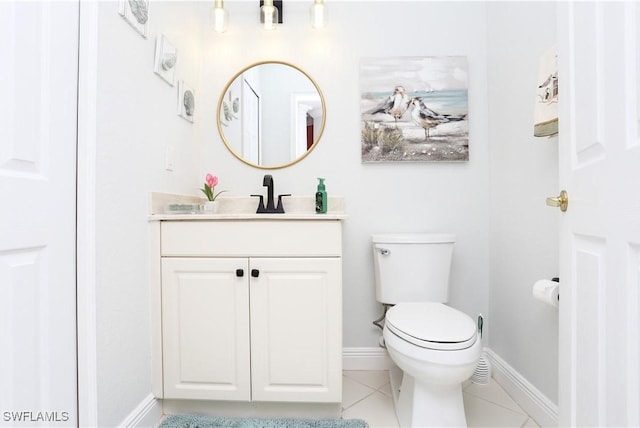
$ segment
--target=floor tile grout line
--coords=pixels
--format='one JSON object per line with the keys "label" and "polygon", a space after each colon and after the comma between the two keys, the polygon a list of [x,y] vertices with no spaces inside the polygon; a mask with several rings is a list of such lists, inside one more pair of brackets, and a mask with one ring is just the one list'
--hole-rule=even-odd
{"label": "floor tile grout line", "polygon": [[[360,384],[362,386],[366,387],[368,390],[364,396],[356,401],[354,404],[369,396],[373,393],[377,391],[376,389],[369,386],[368,385]],[[351,407],[350,405],[349,407]]]}
{"label": "floor tile grout line", "polygon": [[[353,378],[346,376],[348,378],[361,386],[363,386],[369,390],[371,391],[363,398],[363,399],[371,395],[372,393],[377,391],[377,388],[370,386],[359,381]],[[357,400],[359,401],[363,400],[361,399],[362,400]]]}
{"label": "floor tile grout line", "polygon": [[515,403],[517,407],[521,409],[518,411],[491,400],[487,399],[487,398],[466,392],[464,392],[464,394],[468,394],[478,399],[483,401],[494,405],[511,412],[517,414],[530,418],[530,416],[522,409]]}
{"label": "floor tile grout line", "polygon": [[492,378],[491,383],[496,385],[500,389],[501,389],[512,402],[520,411],[515,410],[495,401],[488,399],[485,395],[481,395],[477,393],[479,392],[474,392],[468,391],[470,385],[463,389],[463,394],[468,394],[480,399],[511,411],[513,412],[522,414],[530,418],[530,415],[516,402],[513,399],[504,389],[499,383]]}
{"label": "floor tile grout line", "polygon": [[362,385],[375,390],[378,390],[384,387],[390,383],[389,381],[386,382],[382,385],[378,387],[372,386],[365,383],[353,377],[346,375],[343,370],[343,376],[349,378],[349,379]]}
{"label": "floor tile grout line", "polygon": [[[347,407],[342,409],[341,413],[351,408],[357,404],[360,403],[368,398],[369,398],[379,391],[377,390],[372,390],[369,394],[356,401]],[[386,395],[381,392],[380,393],[382,394],[386,396]]]}
{"label": "floor tile grout line", "polygon": [[521,424],[520,428],[524,428],[531,419],[532,421],[531,417],[527,417],[527,419],[525,419],[525,421]]}
{"label": "floor tile grout line", "polygon": [[390,386],[390,391],[388,395],[386,392],[382,391],[382,389],[390,385],[391,384],[387,383],[376,389],[376,391],[388,397],[394,398],[393,397],[393,391]]}

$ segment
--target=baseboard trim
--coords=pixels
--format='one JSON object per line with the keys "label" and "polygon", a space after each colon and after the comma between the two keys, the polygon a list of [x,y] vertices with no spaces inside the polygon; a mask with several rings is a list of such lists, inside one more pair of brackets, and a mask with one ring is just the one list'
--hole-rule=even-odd
{"label": "baseboard trim", "polygon": [[492,376],[514,400],[525,411],[542,427],[558,427],[558,406],[550,400],[541,392],[497,354],[487,347],[484,351],[492,367]]}
{"label": "baseboard trim", "polygon": [[140,403],[118,426],[122,428],[130,428],[157,427],[163,415],[162,403],[154,397],[152,393],[147,396]]}
{"label": "baseboard trim", "polygon": [[350,348],[343,348],[343,370],[387,370],[392,366],[392,362],[385,348],[379,347],[354,347]]}

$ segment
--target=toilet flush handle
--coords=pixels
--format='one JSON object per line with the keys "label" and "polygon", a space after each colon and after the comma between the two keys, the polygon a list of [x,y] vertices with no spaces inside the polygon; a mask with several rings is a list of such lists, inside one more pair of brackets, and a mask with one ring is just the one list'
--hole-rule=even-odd
{"label": "toilet flush handle", "polygon": [[385,248],[379,248],[379,252],[383,255],[385,256],[390,254],[390,250]]}

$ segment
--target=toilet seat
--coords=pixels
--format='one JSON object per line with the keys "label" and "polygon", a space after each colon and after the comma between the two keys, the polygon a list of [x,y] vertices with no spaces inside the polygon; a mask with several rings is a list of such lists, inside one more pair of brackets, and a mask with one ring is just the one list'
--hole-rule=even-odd
{"label": "toilet seat", "polygon": [[438,350],[459,350],[471,347],[477,341],[477,331],[475,323],[468,315],[441,303],[425,302],[417,302],[415,303],[400,303],[389,309],[385,318],[385,325],[392,333],[406,341],[423,348]]}

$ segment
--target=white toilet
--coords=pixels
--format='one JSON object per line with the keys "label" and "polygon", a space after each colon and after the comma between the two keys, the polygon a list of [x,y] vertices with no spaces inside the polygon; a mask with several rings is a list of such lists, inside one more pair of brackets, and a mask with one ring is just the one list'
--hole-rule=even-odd
{"label": "white toilet", "polygon": [[455,236],[447,234],[379,234],[372,237],[373,246],[377,300],[386,305],[394,305],[386,313],[383,331],[384,342],[391,358],[397,367],[390,371],[391,384],[394,395],[396,412],[401,427],[452,426],[466,426],[461,384],[473,374],[481,353],[481,344],[477,334],[476,323],[467,315],[444,304],[448,299],[449,273]]}

